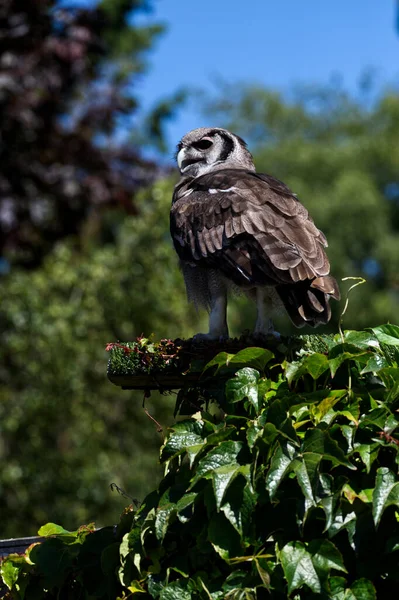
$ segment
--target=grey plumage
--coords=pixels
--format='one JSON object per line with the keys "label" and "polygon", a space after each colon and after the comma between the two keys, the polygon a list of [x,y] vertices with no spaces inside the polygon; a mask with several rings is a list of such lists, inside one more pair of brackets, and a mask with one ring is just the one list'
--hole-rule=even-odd
{"label": "grey plumage", "polygon": [[268,329],[264,308],[265,299],[269,296],[280,299],[294,324],[299,327],[306,323],[315,326],[330,320],[329,296],[339,300],[340,294],[336,280],[329,275],[330,265],[324,249],[328,244],[324,234],[316,228],[306,209],[284,183],[268,175],[256,173],[251,155],[242,139],[226,130],[218,128],[202,128],[191,131],[184,136],[178,147],[177,160],[182,177],[174,191],[171,212],[171,232],[175,247],[180,259],[189,300],[210,310],[210,330],[206,337],[215,338],[228,335],[226,319],[226,296],[229,285],[234,284],[256,298],[258,306],[258,316],[255,331],[265,333]]}

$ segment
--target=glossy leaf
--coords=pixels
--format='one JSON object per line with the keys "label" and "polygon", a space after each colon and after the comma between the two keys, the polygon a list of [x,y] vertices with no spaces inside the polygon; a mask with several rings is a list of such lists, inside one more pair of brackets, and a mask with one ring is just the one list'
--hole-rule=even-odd
{"label": "glossy leaf", "polygon": [[188,448],[201,446],[204,442],[203,438],[197,434],[192,432],[179,431],[173,433],[168,439],[161,452],[161,460],[167,460],[188,450]]}
{"label": "glossy leaf", "polygon": [[237,463],[223,466],[215,469],[212,473],[212,477],[217,509],[219,510],[223,502],[224,497],[229,486],[237,475],[241,474],[248,478],[249,474],[249,466],[241,466]]}
{"label": "glossy leaf", "polygon": [[288,583],[288,592],[289,594],[305,585],[306,585],[315,593],[321,593],[321,583],[318,575],[312,561],[312,557],[306,549],[305,545],[302,542],[297,541],[290,542],[284,546],[280,552],[280,558],[284,573]]}
{"label": "glossy leaf", "polygon": [[386,508],[391,505],[395,505],[399,507],[399,482],[392,471],[391,471],[386,467],[380,467],[377,471],[376,481],[373,496],[373,516],[376,527],[379,524],[383,513]]}
{"label": "glossy leaf", "polygon": [[226,396],[228,401],[232,403],[239,402],[247,398],[254,407],[257,412],[259,412],[260,406],[259,407],[258,389],[259,372],[251,368],[247,367],[242,369],[241,369],[236,373],[234,377],[229,380],[226,385]]}
{"label": "glossy leaf", "polygon": [[374,334],[380,343],[395,346],[399,346],[399,326],[390,324],[385,324],[387,325],[382,325],[377,327],[371,328]]}
{"label": "glossy leaf", "polygon": [[266,477],[266,488],[270,495],[271,500],[273,500],[276,494],[279,485],[291,468],[293,460],[295,456],[295,448],[292,444],[283,442],[282,444],[278,444],[272,459],[270,467]]}
{"label": "glossy leaf", "polygon": [[322,459],[331,460],[335,464],[341,464],[352,470],[356,470],[356,467],[347,459],[345,454],[334,439],[332,439],[327,431],[316,428],[308,431],[303,442],[302,451],[320,454]]}
{"label": "glossy leaf", "polygon": [[285,371],[287,379],[290,384],[306,374],[310,374],[313,379],[317,379],[327,370],[329,365],[327,357],[324,354],[314,353],[304,359],[305,360],[289,363],[287,365]]}
{"label": "glossy leaf", "polygon": [[192,486],[201,478],[207,475],[211,475],[214,470],[226,466],[237,466],[237,455],[242,448],[242,442],[224,441],[215,448],[209,451],[207,455],[202,459],[198,463],[195,474],[191,482]]}
{"label": "glossy leaf", "polygon": [[264,371],[265,367],[274,356],[273,352],[264,348],[250,347],[242,350],[229,359],[228,364],[232,367],[250,367],[262,372]]}

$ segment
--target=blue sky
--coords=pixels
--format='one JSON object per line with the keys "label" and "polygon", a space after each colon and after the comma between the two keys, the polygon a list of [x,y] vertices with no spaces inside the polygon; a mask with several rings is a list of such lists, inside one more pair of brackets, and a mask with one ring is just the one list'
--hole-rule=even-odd
{"label": "blue sky", "polygon": [[[227,82],[260,82],[269,87],[287,92],[297,83],[326,83],[336,74],[342,75],[345,88],[355,92],[359,78],[368,66],[376,69],[378,86],[399,82],[399,34],[396,29],[396,0],[299,0],[196,0],[154,0],[154,10],[148,19],[166,22],[168,29],[150,56],[151,67],[137,88],[145,108],[150,108],[160,97],[173,93],[179,86],[214,88],[212,81],[219,75]],[[181,110],[177,119],[169,126],[168,135],[172,148],[188,129],[208,124],[194,105]]]}

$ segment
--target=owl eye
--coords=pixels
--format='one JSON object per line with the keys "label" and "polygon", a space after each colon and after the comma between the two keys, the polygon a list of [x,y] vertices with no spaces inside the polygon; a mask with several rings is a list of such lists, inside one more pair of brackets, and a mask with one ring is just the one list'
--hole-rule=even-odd
{"label": "owl eye", "polygon": [[210,148],[213,144],[213,141],[209,139],[202,139],[197,142],[193,143],[193,145],[196,149],[203,150]]}

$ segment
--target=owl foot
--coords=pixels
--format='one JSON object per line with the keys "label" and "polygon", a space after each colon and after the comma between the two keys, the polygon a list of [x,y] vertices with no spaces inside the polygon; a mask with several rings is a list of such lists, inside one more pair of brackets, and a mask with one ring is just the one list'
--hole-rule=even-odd
{"label": "owl foot", "polygon": [[228,334],[216,334],[209,332],[211,333],[199,333],[194,335],[192,339],[196,342],[205,341],[216,341],[223,342],[229,339],[229,338]]}
{"label": "owl foot", "polygon": [[271,318],[268,321],[267,327],[263,326],[262,327],[258,327],[258,323],[256,324],[255,329],[253,334],[256,338],[256,336],[263,337],[272,337],[277,340],[280,340],[281,337],[279,333],[275,330],[274,325]]}

